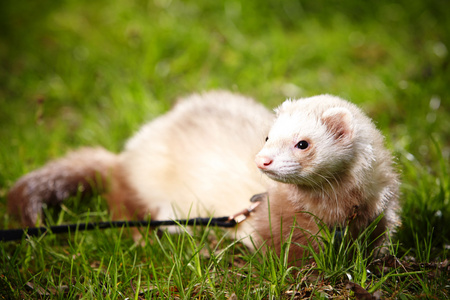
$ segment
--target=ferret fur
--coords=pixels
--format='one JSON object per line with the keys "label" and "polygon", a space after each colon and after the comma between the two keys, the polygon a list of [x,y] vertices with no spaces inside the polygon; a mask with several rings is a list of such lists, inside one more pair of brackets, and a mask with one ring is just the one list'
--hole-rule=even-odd
{"label": "ferret fur", "polygon": [[[262,206],[254,217],[255,227],[262,241],[268,241],[279,252],[283,242],[287,240],[293,228],[292,242],[304,245],[309,242],[314,243],[309,234],[317,234],[318,227],[313,215],[331,228],[350,226],[349,230],[353,236],[357,235],[379,216],[384,214],[372,235],[375,245],[380,243],[382,234],[399,221],[396,214],[399,182],[390,153],[385,149],[383,138],[370,119],[356,106],[337,97],[322,95],[295,101],[286,101],[276,110],[277,118],[269,132],[265,146],[257,155],[255,160],[260,170],[273,180],[268,190],[268,204]],[[289,253],[292,260],[301,259],[303,255],[303,248],[293,245]],[[303,141],[303,150],[298,147],[299,141]]]}
{"label": "ferret fur", "polygon": [[[84,148],[52,162],[18,180],[8,194],[10,211],[21,214],[24,225],[33,226],[40,220],[42,203],[57,204],[81,190],[87,192],[93,187],[104,192],[114,219],[144,219],[150,214],[152,219],[167,219],[202,216],[224,216],[234,214],[249,206],[252,195],[268,191],[267,195],[251,217],[238,226],[236,239],[250,234],[257,245],[272,244],[279,253],[282,243],[293,229],[293,243],[305,244],[309,238],[307,232],[316,233],[318,229],[312,216],[301,211],[309,211],[329,226],[344,226],[352,213],[356,214],[350,229],[356,234],[383,212],[384,216],[377,229],[379,234],[397,221],[396,212],[398,189],[398,178],[392,167],[392,158],[383,145],[383,138],[370,120],[356,106],[336,97],[325,95],[283,103],[276,111],[276,117],[261,105],[251,99],[227,92],[214,92],[195,94],[179,101],[172,110],[142,127],[127,143],[122,153],[114,154],[100,148]],[[301,247],[293,246],[290,252],[292,261],[304,255]],[[306,140],[310,145],[305,151],[295,147],[300,140]],[[260,173],[254,163],[257,152],[256,164],[267,177]]]}
{"label": "ferret fur", "polygon": [[[70,195],[74,195],[81,190],[87,192],[93,187],[99,192],[104,192],[114,219],[146,219],[150,213],[152,219],[159,220],[193,217],[228,216],[249,207],[251,196],[266,190],[266,180],[254,165],[254,157],[263,145],[265,137],[274,118],[274,114],[250,98],[223,91],[213,91],[201,94],[195,94],[178,101],[173,109],[145,125],[126,143],[125,148],[120,154],[113,154],[101,148],[84,148],[52,162],[22,177],[11,189],[8,195],[10,211],[20,214],[24,225],[32,226],[39,222],[43,203],[58,204]],[[244,228],[250,224],[244,222],[238,227],[239,237],[248,235],[249,231]]]}

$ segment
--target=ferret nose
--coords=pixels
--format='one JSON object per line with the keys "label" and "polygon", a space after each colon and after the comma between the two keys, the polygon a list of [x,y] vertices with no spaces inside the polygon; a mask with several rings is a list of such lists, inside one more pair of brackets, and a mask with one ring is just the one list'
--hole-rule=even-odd
{"label": "ferret nose", "polygon": [[255,160],[256,164],[259,169],[266,169],[273,161],[274,160],[269,157],[265,156],[256,156]]}

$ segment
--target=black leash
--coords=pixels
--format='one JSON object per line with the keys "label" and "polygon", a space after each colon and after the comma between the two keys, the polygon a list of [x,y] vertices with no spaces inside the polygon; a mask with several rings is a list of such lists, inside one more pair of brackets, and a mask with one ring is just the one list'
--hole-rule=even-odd
{"label": "black leash", "polygon": [[193,226],[207,226],[205,225],[229,228],[233,227],[247,219],[247,217],[262,203],[254,197],[259,197],[264,194],[260,194],[253,196],[251,202],[253,202],[251,206],[231,216],[212,218],[196,218],[175,220],[127,221],[96,222],[90,223],[85,223],[62,225],[46,227],[35,227],[15,229],[0,230],[0,241],[15,241],[20,240],[25,236],[38,236],[50,232],[56,234],[80,231],[92,230],[97,228],[102,229],[126,227],[153,227],[178,225]]}
{"label": "black leash", "polygon": [[103,222],[85,223],[62,225],[46,227],[35,227],[16,229],[0,230],[0,241],[15,241],[20,240],[25,236],[37,236],[45,234],[47,232],[51,232],[54,234],[58,234],[79,231],[91,230],[96,229],[119,228],[124,226],[129,227],[150,227],[167,226],[180,225],[193,226],[195,225],[204,226],[208,225],[228,228],[236,226],[237,222],[233,217],[221,217],[217,218],[197,218],[177,220],[170,220],[134,221],[119,221]]}

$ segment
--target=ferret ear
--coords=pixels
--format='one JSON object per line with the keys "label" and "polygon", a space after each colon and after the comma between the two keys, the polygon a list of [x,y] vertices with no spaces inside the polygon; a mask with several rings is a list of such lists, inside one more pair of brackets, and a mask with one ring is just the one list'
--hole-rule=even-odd
{"label": "ferret ear", "polygon": [[353,117],[351,113],[348,109],[340,107],[335,107],[327,110],[323,113],[321,119],[322,123],[326,126],[329,132],[337,139],[351,139],[353,135]]}
{"label": "ferret ear", "polygon": [[292,108],[293,101],[289,99],[287,100],[286,100],[280,105],[276,108],[275,107],[274,111],[277,117],[278,116],[281,114],[281,113],[290,109],[291,106]]}

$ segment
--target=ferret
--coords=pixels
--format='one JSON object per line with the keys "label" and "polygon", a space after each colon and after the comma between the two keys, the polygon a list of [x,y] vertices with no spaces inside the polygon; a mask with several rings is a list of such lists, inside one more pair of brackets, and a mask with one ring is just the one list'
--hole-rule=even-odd
{"label": "ferret", "polygon": [[266,143],[255,159],[258,168],[272,180],[265,197],[268,204],[261,206],[254,218],[254,225],[261,240],[269,242],[279,253],[282,245],[292,234],[292,245],[289,254],[290,260],[303,259],[304,248],[295,245],[316,244],[313,235],[320,231],[316,218],[331,229],[349,226],[348,230],[353,237],[357,236],[377,218],[381,218],[370,238],[374,248],[381,243],[385,231],[398,225],[398,209],[399,181],[398,176],[394,169],[392,156],[383,145],[383,137],[368,117],[353,104],[334,96],[322,95],[295,101],[288,100],[276,109],[277,118],[272,126],[266,139]]}
{"label": "ferret", "polygon": [[318,227],[312,215],[316,216],[328,226],[345,226],[352,215],[351,231],[357,234],[383,213],[376,231],[379,235],[397,222],[398,177],[392,166],[392,157],[383,145],[383,137],[371,121],[355,105],[336,97],[325,95],[285,102],[273,113],[250,98],[224,91],[215,91],[189,96],[179,101],[172,110],[145,125],[129,140],[121,153],[114,154],[102,148],[81,148],[20,178],[8,193],[9,211],[21,214],[23,225],[32,226],[41,220],[42,203],[57,204],[80,191],[88,192],[94,188],[105,193],[113,219],[145,219],[149,215],[154,219],[171,219],[188,217],[229,216],[250,206],[249,199],[257,199],[261,203],[247,220],[239,224],[234,236],[248,245],[272,245],[279,254],[283,242],[293,229],[291,256],[292,261],[304,254],[302,248],[294,244],[306,244],[310,239],[309,234],[318,233]]}

